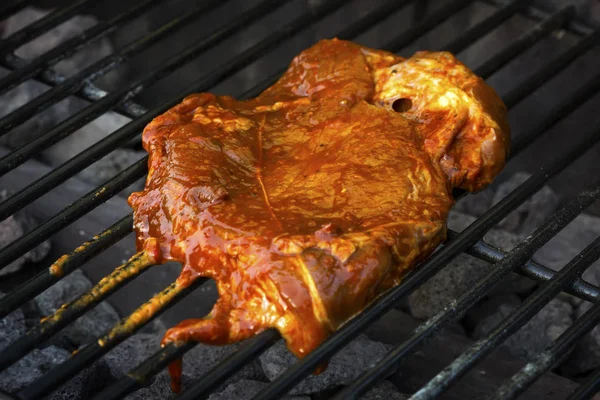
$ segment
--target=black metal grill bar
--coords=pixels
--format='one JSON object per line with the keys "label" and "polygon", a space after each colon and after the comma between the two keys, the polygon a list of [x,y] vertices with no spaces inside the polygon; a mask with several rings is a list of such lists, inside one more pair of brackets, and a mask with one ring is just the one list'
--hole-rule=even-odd
{"label": "black metal grill bar", "polygon": [[494,29],[513,16],[520,10],[529,4],[532,0],[514,0],[504,5],[491,15],[485,19],[473,26],[453,40],[450,44],[444,46],[446,50],[454,54],[456,54],[468,47],[478,40],[482,38]]}
{"label": "black metal grill bar", "polygon": [[478,75],[486,78],[490,76],[499,69],[498,65],[503,65],[508,61],[513,59],[539,41],[552,31],[559,28],[565,24],[574,13],[574,6],[567,6],[555,13],[549,18],[541,22],[516,40],[507,48],[499,53],[477,68]]}
{"label": "black metal grill bar", "polygon": [[25,66],[14,71],[8,75],[0,79],[0,96],[21,83],[75,53],[93,42],[107,35],[115,30],[122,24],[137,17],[142,12],[165,0],[145,0],[132,8],[114,17],[107,21],[102,21],[79,35],[68,40],[53,48],[29,63]]}
{"label": "black metal grill bar", "polygon": [[103,203],[145,175],[147,171],[147,157],[144,157],[129,167],[118,174],[108,182],[89,192],[85,195],[36,228],[5,247],[0,252],[0,270],[4,268],[9,263],[15,260],[32,248],[38,245],[55,233],[67,226],[71,223]]}
{"label": "black metal grill bar", "polygon": [[526,365],[516,374],[511,377],[509,381],[502,385],[489,400],[513,399],[525,391],[528,386],[529,386],[543,374],[567,355],[577,340],[590,331],[600,322],[600,303],[596,303],[558,338],[552,345]]}
{"label": "black metal grill bar", "polygon": [[511,158],[517,155],[539,137],[541,134],[575,110],[593,96],[600,90],[600,74],[598,74],[559,104],[559,106],[553,108],[541,122],[533,129],[516,137],[512,142],[511,149]]}
{"label": "black metal grill bar", "polygon": [[514,312],[500,323],[486,338],[479,340],[464,352],[420,390],[411,397],[416,400],[435,399],[446,390],[452,384],[466,373],[475,363],[502,343],[509,336],[514,333],[548,303],[556,295],[561,292],[562,287],[574,279],[600,257],[600,236],[555,275],[553,280],[547,283],[527,298],[523,304]]}
{"label": "black metal grill bar", "polygon": [[[381,380],[402,360],[414,352],[418,345],[422,344],[449,322],[459,317],[473,305],[479,301],[505,276],[509,274],[518,267],[526,263],[534,254],[580,214],[584,209],[596,201],[600,195],[600,184],[590,190],[584,191],[546,221],[543,226],[539,228],[510,252],[500,261],[492,266],[490,273],[480,279],[473,287],[413,331],[412,335],[360,378],[352,384],[339,393],[336,399],[353,399],[364,393],[374,384]],[[552,288],[556,287],[555,283],[563,280],[565,268],[552,278]],[[477,353],[486,354],[479,345]],[[535,310],[532,315],[542,308],[546,301]],[[453,376],[458,377],[457,371],[453,370]],[[463,353],[457,360],[461,359],[467,353]],[[432,384],[429,388],[436,386]],[[559,292],[562,287],[558,287]],[[513,329],[518,329],[519,325]]]}
{"label": "black metal grill bar", "polygon": [[259,394],[255,399],[275,399],[316,368],[320,363],[329,358],[369,325],[374,322],[397,303],[402,298],[408,295],[475,242],[507,215],[543,186],[550,177],[561,171],[582,154],[591,148],[600,137],[599,132],[593,132],[574,148],[564,153],[546,168],[542,168],[528,180],[508,195],[463,231],[452,241],[413,271],[400,285],[390,290],[379,298],[377,302],[369,306],[361,313],[344,325],[317,348],[303,359],[289,368],[285,373],[281,375]]}
{"label": "black metal grill bar", "polygon": [[[102,98],[109,93],[99,88],[89,81],[84,81],[82,89],[73,94],[86,101],[93,102]],[[131,118],[135,118],[143,114],[147,111],[143,106],[130,101],[128,101],[117,106],[114,111]],[[47,69],[35,77],[39,81],[50,86],[55,86],[64,82],[67,78],[52,69]],[[5,60],[0,60],[0,64],[5,67],[13,70],[26,68],[29,62],[11,53],[7,55]]]}
{"label": "black metal grill bar", "polygon": [[[141,364],[119,380],[114,384],[104,389],[100,393],[93,397],[93,400],[112,400],[121,399],[127,394],[141,387],[145,383],[147,378],[155,375],[168,366],[174,360],[181,358],[187,352],[194,348],[198,344],[193,342],[177,344],[170,343],[152,356],[148,358]],[[254,342],[263,342],[264,336],[268,336],[267,331],[258,336],[248,339]],[[275,333],[279,339],[278,332]]]}
{"label": "black metal grill bar", "polygon": [[22,29],[3,39],[0,45],[0,56],[4,56],[5,54],[14,50],[50,29],[60,24],[73,16],[78,12],[90,4],[94,3],[94,0],[79,0],[65,7],[53,12]]}
{"label": "black metal grill bar", "polygon": [[[580,36],[584,36],[590,33],[592,30],[589,25],[583,22],[575,16],[565,25],[566,29],[572,33]],[[527,18],[537,21],[543,20],[549,17],[550,13],[546,10],[541,9],[535,6],[529,6],[524,9],[522,14]],[[493,6],[498,7],[504,5],[504,0],[481,0]]]}
{"label": "black metal grill bar", "polygon": [[593,397],[600,389],[600,367],[595,372],[568,397],[568,400],[580,400],[589,399]]}
{"label": "black metal grill bar", "polygon": [[545,65],[541,70],[537,72],[534,78],[528,80],[514,89],[502,98],[509,109],[517,104],[529,94],[556,75],[578,57],[590,49],[600,41],[600,29],[597,29],[579,41],[568,50]]}
{"label": "black metal grill bar", "polygon": [[118,267],[108,276],[103,279],[90,291],[81,295],[71,302],[63,306],[53,314],[45,318],[37,325],[32,328],[25,334],[3,349],[0,361],[0,371],[4,370],[17,361],[45,340],[98,304],[111,294],[147,270],[152,266],[144,253],[137,253],[128,262]]}
{"label": "black metal grill bar", "polygon": [[461,10],[474,1],[472,0],[455,0],[448,3],[441,7],[421,22],[417,29],[412,29],[398,36],[385,44],[380,48],[389,49],[394,52],[405,46],[448,19],[453,15]]}
{"label": "black metal grill bar", "polygon": [[20,165],[32,156],[37,154],[51,145],[70,135],[82,126],[106,112],[120,102],[126,101],[154,82],[171,73],[178,68],[194,59],[204,51],[216,45],[251,23],[284,5],[291,0],[265,0],[257,6],[233,19],[192,46],[188,49],[169,59],[142,77],[120,89],[109,94],[36,138],[23,146],[0,159],[0,176],[6,173]]}
{"label": "black metal grill bar", "polygon": [[34,400],[38,399],[43,395],[55,389],[71,377],[79,372],[133,334],[145,324],[149,322],[180,301],[208,280],[200,277],[185,287],[179,286],[179,281],[174,282],[161,293],[159,304],[153,298],[141,306],[128,317],[123,319],[105,335],[98,340],[86,346],[64,362],[33,382],[28,386],[20,391],[18,395],[21,399]]}
{"label": "black metal grill bar", "polygon": [[312,13],[303,13],[287,25],[281,28],[265,39],[238,55],[235,59],[215,68],[213,73],[204,76],[190,85],[190,88],[183,93],[162,103],[141,117],[132,121],[61,165],[31,184],[0,203],[0,221],[24,207],[47,191],[52,189],[110,152],[116,147],[126,142],[132,138],[148,124],[153,118],[179,103],[185,95],[206,90],[222,81],[232,74],[240,70],[257,59],[284,40],[316,22],[344,4],[343,0],[329,1],[325,6]]}
{"label": "black metal grill bar", "polygon": [[0,19],[3,19],[25,8],[28,4],[29,0],[18,0],[13,2],[7,6],[2,7],[0,10]]}
{"label": "black metal grill bar", "polygon": [[86,262],[111,246],[132,232],[133,219],[132,214],[129,214],[91,240],[86,242],[65,257],[58,260],[49,268],[47,268],[15,290],[0,298],[0,318],[2,318],[14,310],[81,266]]}
{"label": "black metal grill bar", "polygon": [[412,0],[401,0],[399,1],[390,1],[384,4],[383,6],[373,10],[359,19],[353,22],[345,28],[334,35],[340,39],[347,40],[362,33],[392,14],[405,7]]}
{"label": "black metal grill bar", "polygon": [[[465,252],[470,255],[492,264],[499,262],[508,254],[483,240],[479,240]],[[600,300],[600,288],[585,281],[578,277],[571,285],[564,288],[565,292],[590,302],[595,302]],[[546,282],[552,279],[555,275],[555,271],[534,261],[530,260],[526,263],[518,267],[516,272],[524,276],[539,282]],[[448,230],[448,240],[453,240],[458,234],[456,231]]]}
{"label": "black metal grill bar", "polygon": [[12,128],[26,121],[36,114],[50,107],[70,95],[75,93],[81,89],[85,81],[92,81],[118,67],[126,60],[148,48],[153,44],[185,26],[204,13],[223,4],[227,1],[211,0],[205,3],[200,3],[193,10],[166,23],[146,36],[139,38],[123,48],[117,53],[112,54],[98,61],[27,103],[1,118],[0,119],[0,136],[5,134]]}

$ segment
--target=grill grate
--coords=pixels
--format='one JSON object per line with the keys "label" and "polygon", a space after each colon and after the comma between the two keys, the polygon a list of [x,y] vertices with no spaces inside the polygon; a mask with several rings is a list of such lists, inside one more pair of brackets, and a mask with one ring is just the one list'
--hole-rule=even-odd
{"label": "grill grate", "polygon": [[[0,177],[111,109],[134,120],[0,203],[0,219],[7,218],[117,148],[136,138],[147,123],[180,101],[185,94],[209,90],[301,32],[343,7],[346,1],[330,0],[312,12],[304,11],[260,41],[196,80],[187,90],[149,110],[131,101],[140,92],[272,12],[294,1],[265,0],[228,21],[190,47],[120,89],[108,93],[94,86],[94,81],[211,10],[227,6],[225,1],[194,2],[195,7],[67,79],[49,68],[134,19],[141,12],[160,5],[164,0],[141,0],[136,6],[100,23],[33,60],[24,60],[13,54],[14,50],[87,8],[94,1],[80,0],[54,12],[0,42],[0,64],[12,71],[0,80],[0,95],[32,77],[54,88],[0,119],[0,136],[72,94],[90,101],[90,105],[18,149],[0,158]],[[358,398],[448,322],[455,319],[489,292],[502,277],[514,271],[544,284],[487,337],[478,341],[414,395],[415,399],[434,399],[465,374],[474,364],[516,331],[562,290],[594,304],[600,298],[600,289],[580,279],[581,273],[600,256],[600,237],[558,272],[530,260],[532,255],[600,196],[600,185],[595,182],[569,202],[511,252],[502,251],[481,240],[485,233],[539,190],[553,176],[560,173],[600,140],[600,128],[591,126],[583,140],[565,151],[460,233],[450,231],[444,247],[383,296],[331,336],[320,347],[286,371],[255,398],[276,400],[300,381],[461,253],[465,252],[493,264],[493,269],[468,291],[414,331],[411,336],[355,382],[338,393],[336,399]],[[500,4],[490,0],[498,9],[456,38],[444,48],[457,54],[519,13],[539,23],[474,71],[486,79],[557,29],[567,28],[581,38],[565,52],[557,56],[503,98],[511,109],[599,43],[600,29],[592,30],[575,20],[573,7],[567,6],[550,15],[531,7],[528,0],[513,0]],[[72,357],[14,395],[20,399],[38,399],[64,383],[205,282],[200,279],[185,288],[174,283],[163,290],[164,301],[156,315],[146,311],[154,304],[146,302],[97,341],[79,350]],[[43,321],[6,348],[0,358],[0,372],[150,267],[146,260],[133,258],[113,272],[114,280],[100,285]],[[145,175],[147,158],[143,158],[0,251],[0,270]],[[1,319],[132,232],[131,213],[0,300]],[[571,345],[600,322],[600,306],[596,304],[549,347],[492,394],[494,399],[515,398],[566,354]],[[279,332],[270,329],[245,342],[240,349],[186,389],[178,398],[189,399],[206,396],[234,373],[261,354],[280,338]],[[137,389],[172,362],[193,348],[194,344],[168,344],[94,398],[115,400]],[[511,158],[520,153],[600,91],[600,73],[563,99],[541,122],[514,140]],[[476,0],[450,0],[415,26],[378,47],[398,52]],[[378,7],[345,26],[336,36],[345,39],[353,39],[413,1],[383,1]],[[570,395],[572,399],[591,398],[600,388],[600,370]],[[239,95],[244,98],[254,96],[274,82],[283,71],[283,67]],[[28,1],[17,0],[0,8],[0,19],[27,7]],[[457,200],[466,193],[457,191]]]}

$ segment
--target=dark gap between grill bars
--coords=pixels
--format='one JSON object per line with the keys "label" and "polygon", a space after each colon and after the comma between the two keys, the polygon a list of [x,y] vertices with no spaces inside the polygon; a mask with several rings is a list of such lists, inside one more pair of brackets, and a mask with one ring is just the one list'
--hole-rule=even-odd
{"label": "dark gap between grill bars", "polygon": [[[540,85],[544,82],[543,81],[539,83],[541,84]],[[455,3],[459,3],[461,2],[457,2]],[[548,29],[551,30],[553,29]],[[574,57],[575,57],[575,56],[574,55]],[[532,91],[533,91],[533,90],[532,89]]]}

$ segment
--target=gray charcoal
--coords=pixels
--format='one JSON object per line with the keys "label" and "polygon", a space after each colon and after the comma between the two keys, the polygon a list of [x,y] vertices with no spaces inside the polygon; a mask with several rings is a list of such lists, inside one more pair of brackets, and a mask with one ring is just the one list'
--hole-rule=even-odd
{"label": "gray charcoal", "polygon": [[105,387],[112,382],[112,377],[109,372],[107,366],[101,361],[93,364],[61,386],[44,400],[82,400],[90,398]]}
{"label": "gray charcoal", "polygon": [[[183,361],[183,370],[184,378],[196,379],[204,375],[225,358],[237,350],[242,344],[234,344],[222,346],[207,345],[200,343],[184,356]],[[257,359],[245,366],[226,381],[225,385],[237,382],[242,379],[266,381],[267,379]],[[184,386],[187,381],[184,379]]]}
{"label": "gray charcoal", "polygon": [[[548,267],[558,271],[572,259],[591,242],[600,235],[600,218],[585,214],[581,214],[572,222],[562,230],[534,255],[534,259]],[[583,278],[594,285],[600,285],[600,261],[596,261],[593,265],[584,272]]]}
{"label": "gray charcoal", "polygon": [[154,377],[151,384],[147,387],[138,390],[129,395],[124,399],[128,400],[167,400],[174,399],[177,395],[170,389],[170,377],[166,371],[163,371]]}
{"label": "gray charcoal", "polygon": [[[4,348],[21,336],[25,334],[26,330],[25,318],[21,309],[17,309],[3,318],[0,318],[0,350]],[[0,292],[0,299],[5,295]]]}
{"label": "gray charcoal", "polygon": [[[461,254],[409,296],[410,309],[413,316],[423,319],[433,316],[450,302],[464,293],[469,289],[480,279],[492,270],[493,265],[466,254]],[[493,289],[492,293],[526,293],[538,283],[515,273],[510,273]],[[490,231],[484,238],[486,242],[505,251],[509,251],[521,241],[516,234],[497,229]],[[459,232],[474,221],[475,217],[469,216],[453,210],[450,214],[448,221],[448,227]]]}
{"label": "gray charcoal", "polygon": [[[508,339],[501,345],[513,355],[524,359],[528,359],[537,355],[561,335],[572,323],[571,317],[573,310],[572,306],[568,303],[558,299],[553,299],[525,325]],[[475,328],[473,335],[475,339],[480,339],[486,336],[504,319],[514,311],[516,307],[514,303],[505,303],[496,307],[496,311],[481,320]],[[487,307],[484,302],[479,308]],[[493,311],[493,306],[489,308]]]}
{"label": "gray charcoal", "polygon": [[484,213],[492,206],[492,202],[494,197],[494,193],[493,188],[489,187],[484,190],[480,192],[471,194],[459,200],[455,205],[453,209],[462,213],[472,216],[479,217]]}
{"label": "gray charcoal", "polygon": [[[118,377],[122,376],[159,350],[164,331],[154,334],[136,334],[106,354],[104,358],[110,369],[113,376]],[[194,380],[204,375],[218,363],[237,349],[240,345],[214,346],[200,343],[185,355],[183,361],[183,369],[182,384],[184,389]],[[257,360],[247,365],[226,381],[225,385],[234,383],[241,379],[260,380],[266,380]],[[157,396],[165,392],[171,382],[167,377],[159,377],[148,387],[140,390],[136,396]]]}
{"label": "gray charcoal", "polygon": [[522,300],[515,294],[500,294],[488,298],[481,302],[476,306],[468,310],[465,316],[465,320],[466,324],[474,329],[473,336],[479,337],[491,329],[501,321],[503,315],[508,315],[513,310],[520,306]]}
{"label": "gray charcoal", "polygon": [[[572,352],[561,366],[561,372],[568,376],[577,376],[591,371],[600,366],[600,326],[596,326],[590,333],[577,342]],[[580,318],[593,305],[588,302],[583,302],[578,306],[577,317]]]}
{"label": "gray charcoal", "polygon": [[462,254],[455,259],[443,269],[412,293],[409,297],[409,302],[411,314],[417,318],[424,319],[431,317],[446,306],[450,301],[454,300],[473,286],[476,281],[489,271],[489,264],[468,255]]}
{"label": "gray charcoal", "polygon": [[410,395],[401,393],[396,389],[395,385],[390,382],[386,381],[382,381],[375,386],[360,399],[363,400],[405,400],[409,399]]}
{"label": "gray charcoal", "polygon": [[[538,227],[551,215],[558,209],[560,202],[559,196],[548,186],[544,186],[537,193],[530,197],[520,206],[502,221],[498,225],[498,227],[508,231],[516,233],[523,237],[531,233]],[[492,200],[492,205],[496,204],[528,179],[532,175],[524,172],[520,172],[515,174],[508,180],[499,185]]]}
{"label": "gray charcoal", "polygon": [[110,351],[104,356],[104,360],[110,369],[111,373],[114,377],[120,377],[138,365],[147,358],[157,352],[160,348],[160,342],[162,338],[162,334],[136,334],[126,340]]}
{"label": "gray charcoal", "polygon": [[0,373],[0,389],[10,392],[15,392],[25,387],[54,367],[68,359],[70,355],[66,350],[54,346],[50,346],[42,349],[35,349],[4,371]]}
{"label": "gray charcoal", "polygon": [[[248,380],[241,380],[230,385],[223,391],[219,393],[210,394],[208,400],[250,400],[263,389],[268,386],[268,383],[264,382]],[[284,400],[310,400],[310,396],[292,396],[288,395],[281,398]]]}
{"label": "gray charcoal", "polygon": [[[291,390],[290,394],[310,394],[341,385],[347,385],[367,369],[374,365],[390,350],[392,346],[370,340],[362,334],[334,356],[325,371],[318,375],[310,375]],[[264,372],[269,379],[273,380],[298,360],[288,350],[283,341],[279,341],[262,355],[260,359]]]}
{"label": "gray charcoal", "polygon": [[[99,304],[79,318],[73,323],[69,325],[61,332],[69,341],[78,346],[94,341],[100,336],[108,331],[113,325],[119,321],[119,316],[115,310],[108,302],[104,301]],[[53,313],[64,304],[74,299],[88,290],[92,287],[92,282],[79,270],[77,270],[59,281],[34,299],[35,305],[43,317]]]}
{"label": "gray charcoal", "polygon": [[[5,247],[26,233],[27,233],[39,225],[37,221],[24,210],[19,211],[0,222],[0,248]],[[16,260],[10,263],[5,267],[0,270],[0,276],[15,272],[22,268],[27,262],[39,262],[50,252],[50,241],[44,241],[33,249],[27,252]],[[11,194],[6,190],[0,190],[0,201],[6,199]]]}
{"label": "gray charcoal", "polygon": [[[126,149],[116,149],[100,160],[84,170],[79,175],[83,180],[94,185],[101,185],[148,154],[144,151],[138,151]],[[144,186],[144,180],[142,179],[126,190],[129,194],[132,190],[138,191],[143,190]]]}

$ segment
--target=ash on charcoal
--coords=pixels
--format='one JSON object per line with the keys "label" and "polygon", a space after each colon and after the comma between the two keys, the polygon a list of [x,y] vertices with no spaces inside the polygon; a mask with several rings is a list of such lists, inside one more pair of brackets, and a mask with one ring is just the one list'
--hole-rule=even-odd
{"label": "ash on charcoal", "polygon": [[[91,122],[60,142],[48,148],[42,153],[46,161],[53,165],[59,165],[131,120],[113,112],[108,112]],[[28,143],[87,105],[85,101],[70,96],[27,121],[0,138],[0,144],[13,148],[18,148]],[[21,47],[16,51],[17,55],[25,59],[34,59],[64,41],[80,34],[97,23],[96,18],[89,16],[76,16]],[[53,70],[68,77],[113,52],[112,46],[108,40],[104,38],[92,42],[70,57],[53,66]],[[45,85],[29,79],[0,98],[0,115],[5,115],[26,104],[50,88]],[[29,7],[4,21],[2,37],[6,37],[34,21],[48,14],[52,10],[41,10]],[[115,74],[110,74],[98,79],[100,85],[114,86]],[[0,76],[6,75],[9,71],[3,70]]]}
{"label": "ash on charcoal", "polygon": [[360,399],[363,400],[405,400],[409,399],[410,395],[401,393],[397,390],[395,385],[390,382],[386,381],[382,381],[375,386]]}
{"label": "ash on charcoal", "polygon": [[[600,326],[596,326],[591,332],[578,341],[570,355],[561,366],[561,373],[569,377],[580,375],[591,371],[600,366]],[[593,305],[588,302],[582,302],[579,306],[577,312],[578,319]]]}
{"label": "ash on charcoal", "polygon": [[[250,400],[262,390],[268,386],[268,383],[264,382],[248,380],[241,380],[228,386],[223,392],[211,394],[208,400]],[[310,400],[310,396],[297,396],[290,395],[282,397],[283,400]]]}
{"label": "ash on charcoal", "polygon": [[[2,349],[26,333],[26,327],[25,318],[21,309],[17,309],[3,318],[0,318],[0,350]],[[0,299],[5,295],[0,292]]]}
{"label": "ash on charcoal", "polygon": [[[516,233],[523,238],[532,232],[538,227],[551,215],[558,209],[560,202],[559,196],[548,186],[543,186],[539,191],[529,198],[520,206],[507,217],[498,224],[498,227],[508,231]],[[494,205],[500,201],[531,177],[531,173],[519,172],[506,181],[500,184],[496,190],[491,204]]]}
{"label": "ash on charcoal", "polygon": [[104,360],[110,369],[112,375],[117,378],[122,376],[130,370],[134,368],[147,358],[157,352],[160,348],[160,342],[162,338],[162,334],[135,334],[110,351],[104,356]]}
{"label": "ash on charcoal", "polygon": [[494,194],[492,187],[489,187],[484,190],[477,193],[471,194],[459,200],[452,209],[471,216],[479,217],[484,214],[492,205]]}
{"label": "ash on charcoal", "polygon": [[[137,334],[128,339],[107,353],[104,358],[112,374],[116,378],[122,376],[158,351],[164,332],[154,334]],[[240,346],[236,344],[221,346],[213,346],[200,343],[184,356],[182,381],[184,389],[188,385],[205,374],[226,357],[235,351]],[[165,393],[170,393],[170,381],[167,376],[157,375],[149,386],[135,393],[131,399],[163,399]],[[226,381],[223,386],[234,383],[242,379],[267,381],[257,360],[246,366]]]}
{"label": "ash on charcoal", "polygon": [[[310,394],[341,385],[347,385],[367,369],[375,364],[390,350],[392,346],[370,340],[366,336],[361,335],[345,347],[332,358],[325,372],[318,375],[310,375],[293,389],[289,394]],[[283,340],[281,340],[264,353],[260,358],[263,370],[266,376],[272,381],[297,361],[296,357],[288,351]]]}
{"label": "ash on charcoal", "polygon": [[[221,361],[228,356],[236,351],[242,344],[234,344],[221,346],[207,345],[200,343],[184,356],[183,363],[183,384],[189,384],[191,380],[199,378],[208,372]],[[234,383],[242,379],[262,381],[268,381],[261,367],[259,360],[256,359],[249,363],[227,380],[223,386]]]}
{"label": "ash on charcoal", "polygon": [[113,382],[113,379],[105,363],[98,361],[78,374],[60,387],[50,395],[45,398],[45,400],[81,400],[88,399]]}
{"label": "ash on charcoal", "polygon": [[[523,359],[529,359],[537,355],[559,337],[572,323],[571,316],[574,308],[568,303],[558,299],[553,299],[518,331],[507,339],[501,346],[512,354]],[[509,298],[505,297],[505,301],[499,301],[492,299],[482,303],[473,310],[470,314],[475,323],[473,335],[474,339],[480,339],[485,337],[490,333],[519,306],[515,297]]]}
{"label": "ash on charcoal", "polygon": [[[108,302],[104,301],[96,306],[69,325],[61,332],[69,341],[77,346],[91,342],[97,339],[97,337],[105,333],[115,324],[119,321],[119,316],[115,310]],[[74,299],[83,293],[92,288],[92,283],[80,270],[76,270],[56,283],[34,299],[34,303],[42,316],[46,316],[53,313],[64,304]]]}
{"label": "ash on charcoal", "polygon": [[[516,234],[522,239],[536,228],[540,226],[545,220],[557,210],[560,204],[560,198],[550,187],[546,185],[498,224],[496,228]],[[467,215],[479,217],[484,214],[487,210],[500,201],[528,179],[532,175],[524,172],[517,172],[508,179],[500,184],[495,188],[490,186],[485,190],[478,193],[474,193],[458,201],[453,210]]]}
{"label": "ash on charcoal", "polygon": [[68,359],[70,355],[67,351],[54,346],[50,346],[42,349],[35,349],[4,371],[0,373],[0,389],[4,390],[11,393],[19,390],[28,385],[54,367]]}
{"label": "ash on charcoal", "polygon": [[[32,230],[39,225],[37,221],[24,210],[20,210],[0,222],[0,248],[5,247],[26,233]],[[19,270],[28,263],[33,263],[41,261],[50,252],[50,241],[44,241],[33,249],[29,251],[19,258],[0,270],[0,276],[2,276]],[[0,190],[0,201],[5,200],[11,193],[6,190]]]}
{"label": "ash on charcoal", "polygon": [[[543,247],[535,254],[534,259],[544,265],[555,270],[559,270],[563,267],[590,243],[600,235],[600,218],[585,214],[581,214],[554,237]],[[597,261],[583,273],[583,279],[595,285],[600,285],[600,261]]]}
{"label": "ash on charcoal", "polygon": [[163,371],[154,377],[151,384],[147,387],[140,389],[125,397],[126,400],[169,400],[174,399],[177,395],[170,389],[170,377],[166,371]]}
{"label": "ash on charcoal", "polygon": [[[451,301],[455,299],[473,287],[476,282],[492,270],[493,265],[466,254],[461,254],[409,296],[409,303],[411,312],[415,317],[423,319],[434,315]],[[494,289],[491,293],[525,293],[531,290],[537,283],[525,277],[512,273],[507,276]],[[496,229],[489,232],[484,238],[488,243],[505,251],[509,251],[521,241],[516,234]],[[448,228],[460,231],[474,221],[475,217],[469,216],[453,210],[450,214],[448,221]]]}
{"label": "ash on charcoal", "polygon": [[[83,180],[95,185],[101,185],[148,154],[144,151],[138,151],[127,149],[116,149],[104,157],[81,172],[79,175]],[[133,191],[141,191],[144,187],[144,179],[142,178],[133,185],[126,189],[127,195]]]}

